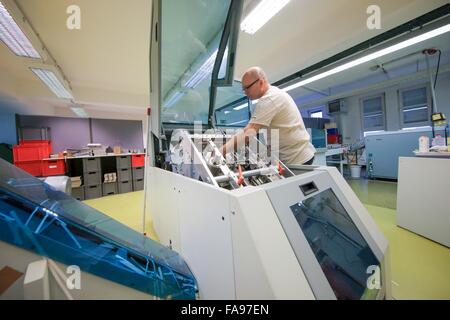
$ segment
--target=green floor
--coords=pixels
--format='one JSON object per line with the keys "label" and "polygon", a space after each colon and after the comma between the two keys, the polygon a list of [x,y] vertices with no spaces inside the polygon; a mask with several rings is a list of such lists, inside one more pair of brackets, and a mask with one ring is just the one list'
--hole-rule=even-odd
{"label": "green floor", "polygon": [[[394,298],[399,299],[450,299],[450,249],[406,230],[396,226],[396,198],[397,184],[392,182],[376,181],[362,180],[348,180],[349,184],[377,223],[389,241],[391,253],[392,290]],[[142,219],[143,191],[111,196],[85,201],[85,203],[105,213],[138,231],[142,232]],[[153,239],[157,240],[152,224],[151,217],[146,218],[146,234]]]}
{"label": "green floor", "polygon": [[[143,191],[134,192],[110,196],[84,201],[84,203],[104,213],[128,226],[133,229],[139,232],[143,232],[142,224],[143,214],[142,216],[143,206]],[[145,229],[147,236],[158,241],[157,235],[154,231],[151,217],[147,215]]]}

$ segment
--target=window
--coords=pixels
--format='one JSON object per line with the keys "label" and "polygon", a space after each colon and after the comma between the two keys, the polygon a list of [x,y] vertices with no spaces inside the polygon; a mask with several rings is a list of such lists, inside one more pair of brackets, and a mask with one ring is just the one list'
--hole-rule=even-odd
{"label": "window", "polygon": [[364,98],[361,101],[362,127],[364,132],[371,131],[376,131],[385,130],[385,114],[384,99],[384,95],[385,94],[381,95]]}
{"label": "window", "polygon": [[317,105],[304,109],[300,109],[302,117],[307,118],[314,118],[323,119],[328,118],[328,116],[326,106],[322,105]]}
{"label": "window", "polygon": [[313,118],[323,118],[323,112],[319,110],[320,111],[315,111],[310,113],[310,117]]}
{"label": "window", "polygon": [[428,90],[426,86],[419,87],[401,90],[399,92],[400,104],[400,115],[402,127],[403,128],[417,127],[429,125],[430,119],[430,113],[431,105],[428,93]]}

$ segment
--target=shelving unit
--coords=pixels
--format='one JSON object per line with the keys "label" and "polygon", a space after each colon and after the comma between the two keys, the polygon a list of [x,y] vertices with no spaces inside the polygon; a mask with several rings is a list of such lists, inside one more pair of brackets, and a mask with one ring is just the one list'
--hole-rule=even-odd
{"label": "shelving unit", "polygon": [[[141,190],[143,189],[144,175],[144,163],[140,161],[133,161],[133,157],[145,159],[145,154],[135,154],[131,155],[109,155],[93,157],[67,158],[67,176],[72,177],[82,176],[82,185],[78,188],[72,188],[72,196],[80,201],[97,198],[105,196],[124,193]],[[117,180],[114,182],[106,182],[104,178],[106,174],[115,173],[117,173]]]}

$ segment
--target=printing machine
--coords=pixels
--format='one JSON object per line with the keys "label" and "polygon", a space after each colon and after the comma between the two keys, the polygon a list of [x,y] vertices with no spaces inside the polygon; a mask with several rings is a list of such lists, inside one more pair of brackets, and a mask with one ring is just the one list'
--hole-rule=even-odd
{"label": "printing machine", "polygon": [[[151,99],[155,109],[149,116],[144,215],[151,214],[160,244],[64,194],[68,180],[57,184],[57,189],[0,159],[0,267],[17,276],[0,298],[36,298],[97,299],[101,298],[184,299],[391,299],[388,243],[362,204],[336,169],[318,166],[285,166],[260,136],[251,137],[247,143],[227,154],[221,154],[220,147],[232,137],[213,123],[213,110],[237,111],[250,102],[244,97],[233,98],[233,68],[243,0],[210,0],[207,8],[202,0],[178,0],[170,1],[153,0],[151,56]],[[171,83],[172,75],[164,78],[162,57],[170,56],[164,46],[167,34],[162,32],[167,26],[185,28],[176,20],[178,12],[193,13],[182,8],[192,6],[207,11],[216,25],[202,25],[208,32],[191,33],[191,37],[209,35],[213,38],[205,41],[207,52],[215,54],[215,60],[202,54],[189,70],[206,61],[214,61],[214,69],[200,68],[204,74],[211,73],[204,82],[193,72],[191,80]],[[189,90],[207,104],[208,112],[190,113],[195,117],[206,113],[209,132],[193,130],[186,122],[179,126],[164,124],[161,118],[169,113],[178,119],[192,100],[174,102],[181,97],[189,97]],[[68,293],[63,270],[75,266],[84,271],[81,290]],[[197,39],[192,46],[197,50],[202,42]],[[173,85],[163,94],[163,87]],[[223,64],[226,75],[220,76]],[[172,36],[179,33],[169,28]],[[175,51],[176,58],[185,56]],[[180,79],[190,76],[182,73]]]}
{"label": "printing machine", "polygon": [[[388,243],[366,210],[337,170],[331,167],[301,166],[287,167],[278,160],[272,161],[270,157],[261,157],[248,145],[224,157],[218,149],[230,137],[219,132],[212,134],[191,134],[185,130],[174,130],[164,168],[151,167],[147,179],[148,208],[152,215],[155,229],[161,242],[179,253],[185,260],[197,281],[200,299],[390,299],[390,287]],[[263,145],[255,138],[255,143],[249,143],[261,150]]]}
{"label": "printing machine", "polygon": [[[276,148],[270,149],[267,137],[255,136],[228,154],[221,154],[220,147],[230,139],[231,133],[222,131],[229,127],[235,129],[250,118],[251,103],[242,93],[241,84],[234,80],[237,41],[243,4],[242,0],[212,0],[206,9],[200,0],[189,2],[189,6],[197,8],[194,14],[186,8],[186,2],[154,0],[150,53],[150,105],[148,124],[144,214],[152,217],[153,225],[161,243],[179,253],[189,267],[196,281],[199,299],[391,299],[391,289],[388,242],[367,211],[346,182],[335,168],[316,166],[287,166],[276,158]],[[197,30],[189,24],[205,14],[216,18],[205,21],[204,27]],[[196,15],[181,22],[177,18],[176,12]],[[176,69],[187,60],[187,56],[196,57],[187,68]],[[195,129],[195,122],[200,120],[201,128]],[[177,36],[187,33],[191,36],[184,38]],[[173,50],[173,43],[178,43],[178,50]]]}

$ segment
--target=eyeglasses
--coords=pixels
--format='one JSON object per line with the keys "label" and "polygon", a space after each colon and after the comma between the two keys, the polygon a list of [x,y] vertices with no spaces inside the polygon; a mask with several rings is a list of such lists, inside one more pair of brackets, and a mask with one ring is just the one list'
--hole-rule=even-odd
{"label": "eyeglasses", "polygon": [[259,78],[257,79],[247,86],[244,87],[243,85],[242,89],[244,91],[245,91],[251,88],[256,82],[260,80]]}

